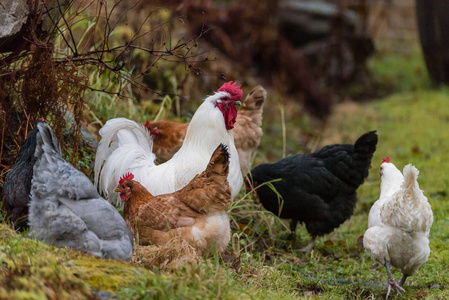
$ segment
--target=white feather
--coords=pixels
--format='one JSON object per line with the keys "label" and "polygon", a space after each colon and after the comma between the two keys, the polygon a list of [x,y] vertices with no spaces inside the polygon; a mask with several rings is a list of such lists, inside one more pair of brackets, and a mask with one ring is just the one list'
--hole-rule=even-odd
{"label": "white feather", "polygon": [[400,269],[403,274],[407,276],[413,275],[421,265],[427,261],[430,254],[429,241],[429,233],[433,220],[433,213],[427,199],[420,188],[417,180],[419,172],[413,165],[406,165],[403,170],[403,174],[391,163],[382,163],[381,168],[381,189],[380,198],[374,204],[370,211],[369,217],[368,228],[364,235],[363,243],[372,258],[384,265],[388,263]]}
{"label": "white feather", "polygon": [[[230,154],[230,168],[228,178],[232,191],[232,197],[236,196],[240,190],[243,180],[240,170],[238,154],[234,142],[233,131],[226,129],[222,113],[216,106],[216,101],[225,96],[230,96],[225,92],[219,92],[207,97],[194,114],[187,130],[183,145],[177,153],[168,161],[159,165],[154,165],[155,156],[152,152],[152,142],[146,129],[135,122],[124,118],[109,120],[100,131],[102,138],[97,149],[95,168],[95,182],[111,203],[118,197],[114,191],[121,176],[128,172],[132,172],[136,179],[154,195],[157,195],[174,192],[187,185],[194,176],[204,171],[216,147],[221,143],[227,144]],[[117,203],[121,202],[117,198]]]}

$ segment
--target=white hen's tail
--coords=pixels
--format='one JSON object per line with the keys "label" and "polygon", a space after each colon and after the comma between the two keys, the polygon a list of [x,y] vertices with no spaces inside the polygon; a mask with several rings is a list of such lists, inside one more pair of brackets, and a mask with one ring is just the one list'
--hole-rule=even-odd
{"label": "white hen's tail", "polygon": [[415,167],[410,164],[405,166],[403,170],[404,180],[400,189],[392,196],[391,200],[386,202],[381,209],[382,220],[385,224],[396,227],[408,232],[423,232],[428,235],[431,226],[433,222],[433,215],[430,204],[420,188],[417,181],[419,173],[416,167]]}
{"label": "white hen's tail", "polygon": [[404,167],[403,172],[404,180],[402,186],[404,189],[412,193],[415,187],[416,186],[419,190],[419,186],[417,182],[417,181],[419,174],[419,170],[414,166],[410,164],[409,164],[405,166]]}
{"label": "white hen's tail", "polygon": [[117,186],[121,176],[128,172],[132,172],[136,178],[145,177],[146,171],[155,165],[155,156],[152,152],[152,140],[147,130],[144,126],[125,118],[115,118],[107,121],[100,131],[101,139],[97,149],[95,161],[95,185],[99,186],[100,192],[104,194],[108,201],[112,203],[116,201],[117,206],[120,202],[114,190]]}

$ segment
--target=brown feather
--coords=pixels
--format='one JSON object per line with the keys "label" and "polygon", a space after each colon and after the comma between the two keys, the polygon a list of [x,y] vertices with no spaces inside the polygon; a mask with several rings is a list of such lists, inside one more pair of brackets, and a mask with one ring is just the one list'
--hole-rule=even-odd
{"label": "brown feather", "polygon": [[[169,241],[175,236],[180,236],[203,251],[209,249],[212,243],[219,245],[222,252],[229,241],[226,235],[219,234],[220,228],[215,228],[223,218],[232,198],[230,185],[227,180],[229,169],[229,154],[225,145],[220,144],[212,155],[209,164],[203,172],[195,177],[183,188],[173,193],[156,196],[151,195],[139,182],[132,180],[127,180],[118,186],[121,195],[128,195],[124,207],[124,217],[130,230],[138,237],[139,243],[146,245],[150,243],[161,245]],[[209,220],[216,215],[218,219],[212,226]],[[196,239],[193,232],[194,227],[197,233]],[[224,225],[229,227],[229,223]]]}

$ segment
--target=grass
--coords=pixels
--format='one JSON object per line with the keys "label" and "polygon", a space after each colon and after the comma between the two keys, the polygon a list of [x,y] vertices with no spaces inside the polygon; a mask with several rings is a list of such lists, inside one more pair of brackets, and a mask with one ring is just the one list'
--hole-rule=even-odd
{"label": "grass", "polygon": [[[391,295],[396,299],[445,299],[449,297],[449,252],[446,241],[449,235],[449,205],[447,199],[449,180],[447,152],[449,145],[446,132],[449,124],[449,89],[431,90],[425,73],[409,70],[422,70],[423,64],[415,56],[409,63],[399,58],[375,58],[370,67],[378,81],[391,82],[395,95],[361,103],[344,102],[338,105],[324,127],[317,131],[298,106],[272,91],[265,105],[264,135],[253,164],[280,159],[284,155],[309,151],[330,143],[352,143],[362,134],[370,130],[378,130],[379,140],[369,176],[358,192],[359,199],[353,216],[332,233],[317,239],[315,249],[307,255],[291,250],[304,245],[309,237],[304,227],[298,228],[296,242],[288,239],[290,233],[286,222],[265,211],[248,195],[241,193],[231,206],[230,213],[233,222],[232,240],[224,257],[218,255],[170,265],[150,264],[138,256],[144,255],[139,247],[134,262],[127,263],[100,259],[68,249],[51,247],[11,231],[3,222],[0,226],[0,299],[89,299],[113,297],[120,299],[315,299],[380,299],[385,297],[386,289],[381,283],[386,280],[386,272],[373,261],[360,245],[360,238],[366,230],[369,208],[378,197],[380,183],[378,171],[382,157],[388,156],[399,169],[410,162],[420,170],[419,182],[433,208],[434,221],[430,235],[431,254],[429,260],[405,283],[403,296]],[[130,108],[135,101],[115,107],[113,98],[97,98],[89,105],[99,119],[108,118],[108,114],[133,116],[143,122],[144,117],[138,107]],[[398,280],[401,276],[396,269],[392,273]],[[282,124],[287,128],[287,135],[283,137]],[[304,143],[306,135],[314,136]],[[285,123],[280,119],[284,111]]]}

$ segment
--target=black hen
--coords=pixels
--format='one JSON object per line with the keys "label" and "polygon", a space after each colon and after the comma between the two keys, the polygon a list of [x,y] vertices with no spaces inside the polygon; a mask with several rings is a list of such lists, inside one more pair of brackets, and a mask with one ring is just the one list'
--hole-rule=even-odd
{"label": "black hen", "polygon": [[[6,217],[16,229],[22,231],[28,228],[27,218],[28,214],[29,197],[31,186],[31,181],[33,174],[33,169],[36,159],[34,155],[36,147],[36,135],[38,131],[37,126],[33,129],[21,146],[15,165],[11,169],[6,176],[4,184],[4,195],[5,199],[4,204],[7,213]],[[42,119],[37,122],[43,122]]]}
{"label": "black hen", "polygon": [[[305,223],[307,229],[312,238],[308,245],[302,250],[307,252],[311,250],[317,237],[331,232],[340,225],[352,215],[357,199],[356,191],[368,175],[372,157],[377,145],[378,138],[376,132],[372,131],[361,136],[354,145],[348,144],[337,144],[327,146],[311,154],[295,155],[286,158],[272,164],[263,164],[253,168],[248,176],[247,189],[253,186],[264,208],[285,219],[291,219],[290,228],[294,233],[298,222]],[[282,179],[271,183],[281,196],[282,200],[266,183],[278,179]]]}

